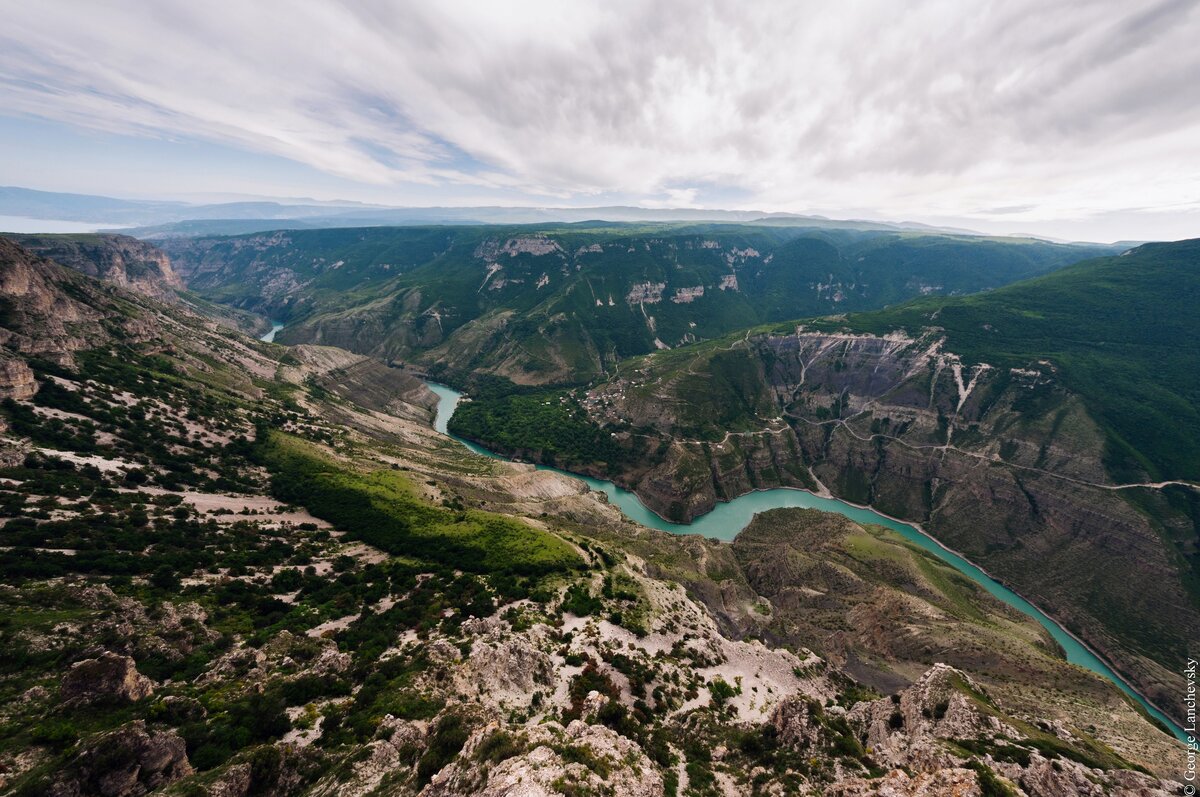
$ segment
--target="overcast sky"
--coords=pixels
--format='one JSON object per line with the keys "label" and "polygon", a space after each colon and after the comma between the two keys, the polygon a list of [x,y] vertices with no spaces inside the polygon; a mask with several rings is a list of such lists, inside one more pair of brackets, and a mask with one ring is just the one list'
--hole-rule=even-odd
{"label": "overcast sky", "polygon": [[0,0],[0,184],[109,195],[170,197],[233,193],[351,199],[392,204],[642,205],[741,208],[958,224],[996,232],[1028,232],[1091,239],[1200,237],[1200,0],[1082,2],[1033,0],[994,2],[605,2],[256,2],[212,0],[124,2]]}

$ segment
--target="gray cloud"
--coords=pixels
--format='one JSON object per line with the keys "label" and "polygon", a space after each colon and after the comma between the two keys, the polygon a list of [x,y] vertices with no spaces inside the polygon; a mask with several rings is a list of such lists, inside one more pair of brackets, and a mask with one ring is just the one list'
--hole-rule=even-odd
{"label": "gray cloud", "polygon": [[1022,219],[1079,218],[1137,207],[1200,211],[1200,14],[1195,0],[1172,0],[1146,7],[1114,2],[884,2],[743,4],[724,0],[652,3],[391,3],[285,2],[36,3],[0,0],[0,110],[118,133],[195,136],[298,161],[351,180],[381,185],[445,184],[506,189],[515,196],[577,199],[619,193],[659,201],[697,196],[692,186],[720,186],[758,206],[798,209],[864,208],[884,215]]}

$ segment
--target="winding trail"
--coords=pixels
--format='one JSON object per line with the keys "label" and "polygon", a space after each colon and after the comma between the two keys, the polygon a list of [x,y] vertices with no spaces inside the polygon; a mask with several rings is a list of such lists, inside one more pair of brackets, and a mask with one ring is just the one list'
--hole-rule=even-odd
{"label": "winding trail", "polygon": [[[1200,484],[1182,480],[1113,484],[1099,483],[1073,477],[1045,469],[1007,461],[994,454],[987,455],[964,450],[950,444],[934,445],[920,445],[909,443],[898,438],[880,433],[874,433],[864,436],[855,431],[849,424],[854,418],[823,421],[814,421],[785,412],[788,417],[800,422],[815,426],[832,425],[839,425],[851,436],[862,442],[872,442],[876,439],[883,439],[912,450],[952,451],[957,454],[991,464],[1002,464],[1011,468],[1034,472],[1053,478],[1084,486],[1100,489],[1114,491],[1137,488],[1161,489],[1171,486],[1184,486],[1200,491]],[[772,433],[765,429],[763,433]]]}

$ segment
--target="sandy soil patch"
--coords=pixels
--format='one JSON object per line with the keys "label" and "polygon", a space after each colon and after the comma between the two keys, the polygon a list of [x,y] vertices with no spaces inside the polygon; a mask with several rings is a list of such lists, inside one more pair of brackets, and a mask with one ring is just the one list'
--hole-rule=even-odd
{"label": "sandy soil patch", "polygon": [[[223,516],[216,518],[234,522],[240,520],[250,520],[274,526],[283,523],[310,523],[320,528],[327,529],[331,528],[328,523],[313,516],[301,508],[292,508],[274,499],[264,496],[245,496],[192,492],[175,492],[156,487],[143,487],[138,489],[121,488],[120,492],[139,492],[151,495],[175,495],[202,513],[218,513]],[[259,514],[242,514],[243,509]]]}
{"label": "sandy soil patch", "polygon": [[7,551],[17,550],[24,551],[32,551],[42,553],[55,553],[70,556],[75,556],[79,552],[75,549],[61,549],[37,547],[29,548],[17,548],[10,546],[0,546],[0,551]]}
{"label": "sandy soil patch", "polygon": [[382,551],[364,543],[350,543],[337,553],[340,555],[348,555],[365,564],[378,564],[388,560],[388,555]]}
{"label": "sandy soil patch", "polygon": [[37,406],[32,407],[35,414],[44,417],[81,422],[91,422],[91,419],[83,415],[66,411],[56,408]]}
{"label": "sandy soil patch", "polygon": [[64,378],[52,375],[47,376],[50,381],[67,390],[74,392],[78,392],[81,386],[78,382]]}
{"label": "sandy soil patch", "polygon": [[[274,523],[313,523],[319,528],[330,528],[329,524],[313,516],[304,509],[287,509],[285,504],[264,496],[238,496],[203,493],[178,493],[186,503],[205,513],[224,512],[228,511],[234,514],[227,519],[234,521],[241,519],[257,520]],[[257,515],[241,515],[243,510],[260,513]]]}
{"label": "sandy soil patch", "polygon": [[134,467],[131,463],[125,461],[109,459],[94,455],[86,455],[46,448],[35,447],[34,450],[48,457],[54,457],[80,465],[93,465],[103,472],[113,472]]}
{"label": "sandy soil patch", "polygon": [[360,618],[361,613],[356,613],[324,622],[305,631],[307,636],[315,638],[321,637],[327,634],[331,635],[349,628],[354,622]]}

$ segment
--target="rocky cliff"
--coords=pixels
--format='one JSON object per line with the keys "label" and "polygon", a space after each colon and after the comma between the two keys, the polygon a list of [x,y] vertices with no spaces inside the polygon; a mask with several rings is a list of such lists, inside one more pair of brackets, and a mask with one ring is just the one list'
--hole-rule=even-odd
{"label": "rocky cliff", "polygon": [[29,399],[36,393],[37,385],[32,369],[23,360],[4,351],[0,356],[0,398]]}
{"label": "rocky cliff", "polygon": [[5,238],[0,238],[0,345],[12,351],[57,362],[71,362],[75,352],[100,345],[115,339],[132,342],[145,341],[157,334],[158,325],[151,313],[138,312],[136,298],[34,254]]}
{"label": "rocky cliff", "polygon": [[171,302],[176,300],[175,291],[184,288],[183,280],[174,272],[169,257],[156,246],[125,235],[109,234],[72,234],[68,235],[32,234],[15,234],[7,236],[29,251],[87,275],[159,300]]}

